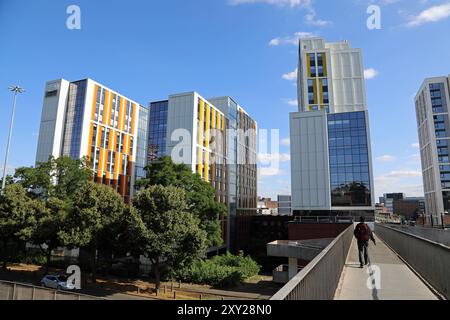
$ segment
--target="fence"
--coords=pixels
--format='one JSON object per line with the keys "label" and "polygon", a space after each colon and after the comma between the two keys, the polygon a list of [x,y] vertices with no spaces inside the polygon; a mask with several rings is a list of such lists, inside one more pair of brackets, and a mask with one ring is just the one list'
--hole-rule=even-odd
{"label": "fence", "polygon": [[450,230],[444,230],[436,228],[428,228],[420,226],[394,225],[387,225],[390,227],[397,230],[403,231],[409,234],[415,235],[421,238],[424,238],[434,242],[442,244],[446,246],[450,246]]}
{"label": "fence", "polygon": [[341,274],[345,264],[352,241],[354,229],[352,225],[342,233],[325,249],[299,273],[285,286],[270,299],[272,300],[331,300],[334,298]]}
{"label": "fence", "polygon": [[343,217],[337,216],[321,216],[323,217],[317,216],[298,216],[294,217],[294,223],[315,223],[322,224],[320,223],[327,224],[334,223],[338,224],[342,223],[343,224],[353,223],[354,219],[354,218],[349,216],[347,217],[341,216]]}
{"label": "fence", "polygon": [[429,283],[444,296],[448,299],[450,298],[450,247],[429,240],[391,227],[380,225],[376,225],[376,234],[382,239]]}
{"label": "fence", "polygon": [[68,292],[60,291],[53,290],[29,285],[10,282],[4,281],[0,281],[0,300],[103,300],[102,298]]}

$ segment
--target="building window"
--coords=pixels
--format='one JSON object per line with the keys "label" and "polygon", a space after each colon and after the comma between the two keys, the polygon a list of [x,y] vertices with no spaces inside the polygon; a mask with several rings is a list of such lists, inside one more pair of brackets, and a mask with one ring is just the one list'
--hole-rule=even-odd
{"label": "building window", "polygon": [[58,90],[52,90],[54,91],[49,91],[45,93],[45,96],[46,98],[53,97],[57,96],[58,92]]}
{"label": "building window", "polygon": [[310,53],[309,56],[310,66],[312,67],[314,66],[315,68],[316,64],[315,55],[314,53]]}
{"label": "building window", "polygon": [[309,104],[314,104],[315,102],[315,97],[314,93],[310,93],[312,92],[308,93]]}
{"label": "building window", "polygon": [[332,206],[337,207],[371,206],[371,183],[369,161],[365,113],[363,112],[355,112],[351,113],[345,113],[328,115],[329,146],[330,158],[330,167],[332,194]]}
{"label": "building window", "polygon": [[313,79],[309,79],[308,82],[308,92],[314,92],[314,81]]}
{"label": "building window", "polygon": [[318,66],[318,75],[319,77],[323,77],[324,75],[324,70],[323,66]]}

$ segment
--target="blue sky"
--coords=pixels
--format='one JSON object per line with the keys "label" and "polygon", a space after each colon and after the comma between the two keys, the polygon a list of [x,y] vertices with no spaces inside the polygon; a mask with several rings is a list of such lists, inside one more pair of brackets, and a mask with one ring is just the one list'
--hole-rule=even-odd
{"label": "blue sky", "polygon": [[[282,144],[279,157],[282,161],[279,174],[260,176],[259,195],[272,196],[290,191],[289,134],[289,113],[295,111],[296,89],[292,74],[297,66],[297,38],[302,35],[316,35],[325,37],[329,41],[349,40],[353,47],[362,48],[367,75],[367,93],[370,115],[376,189],[377,196],[385,192],[405,192],[411,196],[422,195],[422,182],[413,98],[424,77],[450,75],[450,43],[447,38],[450,30],[450,1],[446,0],[243,0],[155,0],[149,1],[89,0],[0,0],[0,156],[3,163],[12,98],[6,87],[16,82],[28,90],[19,98],[10,161],[11,168],[34,165],[45,81],[64,77],[70,81],[90,77],[143,104],[166,97],[173,93],[196,90],[205,97],[231,95],[258,121],[261,129],[280,129]],[[382,30],[369,30],[366,26],[367,8],[371,3],[381,6]],[[81,30],[66,29],[67,7],[74,4],[81,8]]]}

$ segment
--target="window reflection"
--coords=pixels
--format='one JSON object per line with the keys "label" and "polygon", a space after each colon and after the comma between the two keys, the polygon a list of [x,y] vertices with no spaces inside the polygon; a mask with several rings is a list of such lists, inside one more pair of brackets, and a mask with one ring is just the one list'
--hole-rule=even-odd
{"label": "window reflection", "polygon": [[352,113],[332,114],[328,116],[329,149],[330,155],[330,165],[332,206],[337,207],[371,206],[371,198],[369,160],[365,112],[356,112]]}

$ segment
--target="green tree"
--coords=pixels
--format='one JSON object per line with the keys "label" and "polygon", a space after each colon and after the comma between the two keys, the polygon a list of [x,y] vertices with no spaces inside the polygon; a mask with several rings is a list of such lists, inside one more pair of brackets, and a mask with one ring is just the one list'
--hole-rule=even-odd
{"label": "green tree", "polygon": [[209,246],[220,245],[223,243],[219,218],[227,213],[226,205],[218,203],[215,199],[216,191],[212,185],[203,181],[201,177],[197,174],[192,173],[192,170],[187,166],[183,164],[175,164],[170,157],[163,157],[147,166],[146,171],[147,175],[145,179],[141,179],[136,183],[137,188],[145,188],[156,185],[166,186],[172,186],[183,189],[186,193],[186,198],[188,206],[188,211],[192,213],[201,220],[200,227],[208,233]]}
{"label": "green tree", "polygon": [[53,250],[63,245],[59,234],[64,231],[66,226],[67,214],[71,207],[65,202],[56,198],[50,198],[40,206],[40,210],[36,211],[36,221],[34,229],[30,239],[31,243],[39,247],[43,253],[46,259],[45,270],[45,274],[47,274]]}
{"label": "green tree", "polygon": [[86,158],[80,159],[73,159],[69,157],[63,157],[56,159],[50,156],[49,161],[37,164],[36,167],[23,167],[16,170],[14,177],[14,182],[26,190],[28,195],[40,203],[36,212],[35,223],[30,240],[33,244],[40,247],[46,258],[46,263],[45,268],[47,272],[53,250],[62,245],[60,237],[60,232],[64,229],[66,216],[71,209],[72,204],[78,200],[75,196],[80,188],[87,183],[92,176],[92,172],[88,167]]}
{"label": "green tree", "polygon": [[111,250],[114,246],[120,236],[117,231],[121,222],[124,221],[124,216],[129,212],[129,208],[124,203],[122,197],[111,188],[107,186],[97,184],[92,182],[88,182],[81,187],[74,195],[77,200],[67,216],[65,229],[58,232],[63,244],[70,248],[76,247],[88,250],[91,254],[91,262],[92,278],[94,282],[96,278],[97,260],[97,254],[99,250]]}
{"label": "green tree", "polygon": [[65,201],[73,200],[73,195],[92,177],[92,173],[88,166],[87,158],[77,159],[73,159],[69,157],[63,157],[56,159],[51,157],[48,162],[40,163],[35,167],[23,167],[17,169],[14,177],[17,183],[21,184],[32,196],[37,198],[46,199],[53,197]]}
{"label": "green tree", "polygon": [[[7,262],[10,261],[14,254],[17,253],[18,248],[31,238],[36,222],[36,211],[39,210],[40,203],[30,198],[24,188],[16,184],[12,184],[5,187],[5,189],[0,194],[0,239],[3,263],[2,265],[3,269],[7,270]],[[14,245],[11,250],[10,245]]]}
{"label": "green tree", "polygon": [[194,260],[204,256],[207,244],[207,233],[199,228],[199,219],[187,211],[188,207],[186,200],[186,194],[181,188],[158,186],[151,186],[139,192],[133,203],[135,207],[131,210],[130,221],[130,233],[135,236],[135,247],[152,262],[154,269],[157,289],[160,289],[161,267],[163,263],[171,270],[192,263]]}

